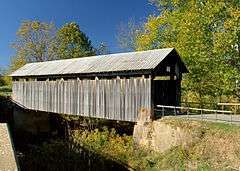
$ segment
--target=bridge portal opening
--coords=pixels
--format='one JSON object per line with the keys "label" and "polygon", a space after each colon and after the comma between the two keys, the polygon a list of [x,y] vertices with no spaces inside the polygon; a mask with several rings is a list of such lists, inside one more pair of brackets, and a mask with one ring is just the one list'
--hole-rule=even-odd
{"label": "bridge portal opening", "polygon": [[154,80],[154,89],[155,87],[154,102],[155,106],[158,105],[175,106],[179,106],[180,102],[180,101],[179,97],[177,93],[178,87],[180,85],[178,85],[176,80]]}

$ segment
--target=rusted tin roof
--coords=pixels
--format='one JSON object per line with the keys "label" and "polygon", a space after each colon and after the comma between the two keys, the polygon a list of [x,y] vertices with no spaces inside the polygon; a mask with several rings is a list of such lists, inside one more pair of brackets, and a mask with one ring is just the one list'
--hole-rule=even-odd
{"label": "rusted tin roof", "polygon": [[160,64],[163,59],[168,56],[168,54],[174,50],[174,48],[167,48],[163,49],[160,49],[144,51],[123,53],[112,54],[96,56],[78,58],[61,60],[49,61],[43,62],[29,63],[25,65],[16,71],[9,75],[15,77],[22,76],[39,76],[54,75],[77,74],[98,73],[113,72],[120,71],[118,72],[129,71],[149,70],[153,69]]}

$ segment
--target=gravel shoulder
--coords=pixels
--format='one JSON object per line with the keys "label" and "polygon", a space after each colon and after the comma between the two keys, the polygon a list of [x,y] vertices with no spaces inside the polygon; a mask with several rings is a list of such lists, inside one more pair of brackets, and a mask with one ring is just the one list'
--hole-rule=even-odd
{"label": "gravel shoulder", "polygon": [[12,143],[10,136],[10,135],[7,124],[5,123],[0,123],[0,171],[13,171],[18,170],[16,160],[14,153],[14,151]]}

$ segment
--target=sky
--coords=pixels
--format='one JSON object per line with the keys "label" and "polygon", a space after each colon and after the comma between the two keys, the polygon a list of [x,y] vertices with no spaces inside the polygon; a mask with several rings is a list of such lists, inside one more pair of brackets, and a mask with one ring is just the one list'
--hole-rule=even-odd
{"label": "sky", "polygon": [[21,22],[25,20],[35,20],[47,22],[54,22],[58,28],[67,23],[75,22],[79,25],[81,30],[87,34],[94,46],[98,46],[102,42],[106,43],[111,53],[116,53],[122,51],[119,47],[116,38],[118,28],[121,23],[126,23],[131,17],[138,21],[146,21],[147,16],[156,13],[156,8],[147,1],[149,0],[1,0],[0,11],[0,20],[2,24],[0,26],[0,67],[7,67],[10,63],[10,59],[15,53],[14,49],[11,48],[11,44],[16,40],[16,32],[20,26]]}

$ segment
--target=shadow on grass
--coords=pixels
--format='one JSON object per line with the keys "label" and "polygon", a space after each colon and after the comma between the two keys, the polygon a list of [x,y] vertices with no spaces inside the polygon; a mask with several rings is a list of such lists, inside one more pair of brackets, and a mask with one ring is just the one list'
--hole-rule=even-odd
{"label": "shadow on grass", "polygon": [[46,142],[38,146],[35,145],[27,148],[27,150],[20,154],[18,154],[18,158],[21,170],[49,170],[53,171],[58,170],[89,171],[106,171],[111,170],[120,171],[129,170],[120,163],[107,159],[92,151],[87,150],[80,146],[71,142],[67,142],[63,140],[53,140],[55,141]]}

